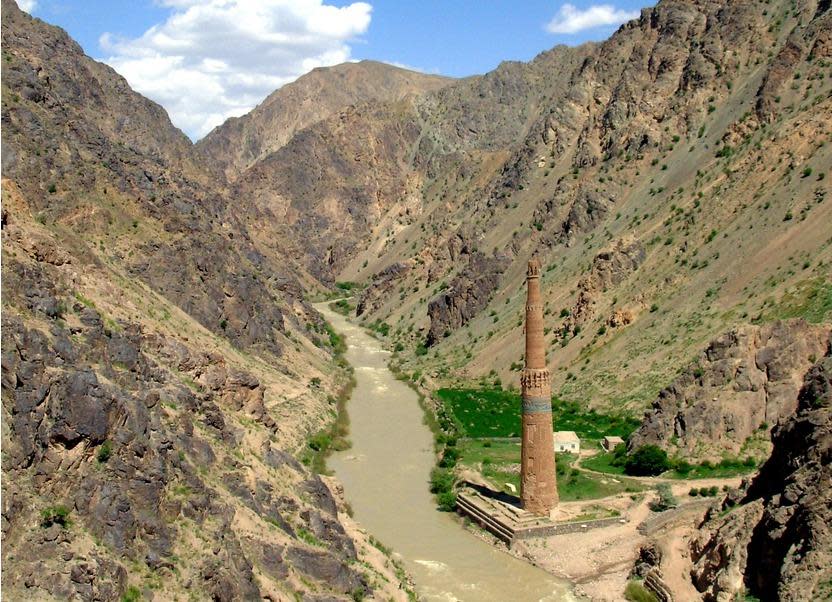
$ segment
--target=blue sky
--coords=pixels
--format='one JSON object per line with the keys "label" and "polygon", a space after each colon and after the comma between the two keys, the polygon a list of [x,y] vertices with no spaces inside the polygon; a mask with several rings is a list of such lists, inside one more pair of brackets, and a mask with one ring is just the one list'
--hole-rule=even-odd
{"label": "blue sky", "polygon": [[504,60],[527,60],[559,43],[574,44],[607,38],[623,20],[634,17],[647,2],[637,0],[557,1],[532,0],[521,3],[505,1],[424,0],[419,2],[387,0],[348,1],[312,0],[19,0],[20,5],[36,16],[66,29],[91,57],[107,62],[128,79],[133,87],[166,107],[174,123],[195,140],[230,116],[246,113],[270,92],[315,67],[351,60],[372,59],[456,77],[487,72]]}

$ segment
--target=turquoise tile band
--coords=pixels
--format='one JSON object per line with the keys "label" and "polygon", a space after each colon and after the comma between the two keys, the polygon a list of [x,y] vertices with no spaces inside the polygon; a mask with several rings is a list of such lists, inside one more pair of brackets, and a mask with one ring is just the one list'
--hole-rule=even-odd
{"label": "turquoise tile band", "polygon": [[547,398],[524,398],[522,401],[522,413],[540,413],[547,412],[551,413],[551,400]]}

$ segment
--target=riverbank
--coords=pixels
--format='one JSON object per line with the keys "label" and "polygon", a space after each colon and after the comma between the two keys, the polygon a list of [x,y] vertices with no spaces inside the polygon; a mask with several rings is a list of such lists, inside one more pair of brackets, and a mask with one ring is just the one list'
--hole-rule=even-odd
{"label": "riverbank", "polygon": [[365,530],[394,551],[413,578],[420,598],[427,600],[496,600],[563,602],[575,600],[570,585],[546,572],[491,546],[462,528],[458,519],[451,514],[439,512],[428,488],[429,476],[435,460],[433,435],[425,424],[417,395],[409,386],[397,379],[387,366],[391,354],[377,340],[326,306],[317,307],[340,335],[346,335],[347,345],[346,358],[354,368],[356,385],[349,403],[351,449],[333,454],[327,463],[343,487],[345,500],[352,509],[356,527]]}

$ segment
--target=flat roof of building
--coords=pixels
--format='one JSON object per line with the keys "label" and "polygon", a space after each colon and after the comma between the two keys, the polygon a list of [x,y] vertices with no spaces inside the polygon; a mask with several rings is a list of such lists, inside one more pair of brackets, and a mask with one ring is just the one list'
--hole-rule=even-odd
{"label": "flat roof of building", "polygon": [[574,431],[556,431],[554,434],[554,438],[555,442],[579,442],[579,438]]}

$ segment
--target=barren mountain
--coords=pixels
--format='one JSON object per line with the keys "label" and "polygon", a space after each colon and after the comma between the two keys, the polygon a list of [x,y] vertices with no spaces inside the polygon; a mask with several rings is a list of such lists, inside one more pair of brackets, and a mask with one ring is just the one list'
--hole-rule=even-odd
{"label": "barren mountain", "polygon": [[65,33],[19,11],[12,1],[2,3],[3,265],[2,394],[3,420],[3,594],[10,599],[40,600],[55,599],[117,600],[141,594],[148,599],[282,599],[364,595],[379,589],[384,597],[404,597],[390,561],[362,535],[348,536],[350,518],[323,480],[297,461],[308,437],[331,423],[335,396],[350,376],[336,365],[332,338],[302,295],[310,277],[284,260],[274,261],[256,249],[242,223],[236,220],[185,136],[172,126],[162,108],[131,91],[121,76],[88,58]]}
{"label": "barren mountain", "polygon": [[[365,323],[387,323],[397,366],[421,384],[478,379],[516,383],[522,358],[525,264],[535,254],[542,262],[550,366],[557,395],[589,407],[610,407],[639,416],[654,403],[633,443],[655,442],[678,454],[714,459],[758,443],[760,459],[773,452],[736,513],[710,518],[694,551],[698,580],[719,576],[708,595],[739,591],[823,592],[797,560],[801,549],[817,568],[828,501],[826,418],[811,392],[824,383],[832,307],[832,150],[832,10],[827,0],[663,0],[600,44],[553,48],[528,63],[508,62],[483,75],[455,81],[368,62],[317,70],[269,96],[253,113],[222,125],[194,147],[157,105],[135,93],[115,71],[88,58],[65,33],[19,11],[12,0],[2,0],[3,248],[3,588],[13,597],[117,600],[134,588],[164,598],[271,599],[403,598],[395,565],[354,526],[330,486],[296,459],[307,453],[309,437],[333,423],[336,396],[350,377],[337,355],[338,341],[306,300],[338,280],[364,284],[357,306]],[[745,539],[737,556],[722,555],[739,519]],[[776,574],[768,549],[789,559]]]}
{"label": "barren mountain", "polygon": [[[298,132],[282,148],[252,165],[235,184],[235,195],[257,214],[246,222],[261,236],[266,222],[294,240],[293,231],[304,233],[291,256],[324,280],[353,280],[368,285],[360,304],[367,322],[387,321],[405,369],[438,380],[484,376],[494,370],[505,384],[518,380],[509,368],[522,360],[523,265],[533,253],[543,260],[551,366],[559,396],[594,406],[618,406],[639,414],[715,336],[739,324],[763,324],[779,318],[802,317],[813,323],[829,321],[832,204],[826,171],[830,163],[830,18],[829,3],[683,1],[665,0],[600,44],[551,50],[527,64],[508,62],[489,74],[452,83],[438,91],[394,102],[352,107]],[[426,342],[432,349],[425,355],[415,355]]]}
{"label": "barren mountain", "polygon": [[282,147],[299,131],[352,106],[372,102],[397,101],[409,96],[439,89],[453,81],[444,77],[419,73],[377,62],[364,60],[360,62],[317,68],[295,81],[275,91],[249,113],[241,117],[230,119],[212,131],[196,145],[198,152],[223,170],[227,177],[234,179],[247,168]]}

